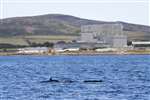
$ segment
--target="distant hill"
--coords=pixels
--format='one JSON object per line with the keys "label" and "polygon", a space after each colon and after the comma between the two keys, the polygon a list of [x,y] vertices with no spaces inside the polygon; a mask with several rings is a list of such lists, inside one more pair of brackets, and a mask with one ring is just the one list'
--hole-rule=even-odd
{"label": "distant hill", "polygon": [[78,35],[78,34],[80,31],[80,26],[84,25],[93,24],[99,24],[116,23],[120,23],[123,25],[123,29],[128,35],[129,39],[134,39],[149,40],[150,38],[150,26],[146,26],[142,25],[133,24],[122,22],[109,22],[92,20],[84,19],[72,16],[59,14],[48,14],[46,15],[35,16],[29,17],[18,17],[2,19],[0,21],[0,36],[14,36],[33,35]]}

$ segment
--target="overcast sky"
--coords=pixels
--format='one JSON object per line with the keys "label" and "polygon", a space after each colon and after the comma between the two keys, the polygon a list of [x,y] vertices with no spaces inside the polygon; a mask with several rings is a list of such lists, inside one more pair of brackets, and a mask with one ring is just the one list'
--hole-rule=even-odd
{"label": "overcast sky", "polygon": [[1,9],[0,18],[4,18],[20,16],[29,16],[47,14],[62,14],[71,15],[83,18],[90,19],[98,20],[103,21],[123,21],[133,23],[141,24],[146,25],[150,25],[149,12],[150,6],[149,8],[150,3],[149,2],[150,0],[119,0],[121,1],[113,0],[68,0],[23,0],[1,0],[1,4],[0,7]]}

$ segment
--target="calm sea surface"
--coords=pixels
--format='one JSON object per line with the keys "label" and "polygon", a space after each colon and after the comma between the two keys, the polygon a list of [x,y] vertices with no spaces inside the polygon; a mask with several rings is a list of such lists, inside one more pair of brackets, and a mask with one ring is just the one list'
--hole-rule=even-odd
{"label": "calm sea surface", "polygon": [[[100,55],[98,56],[0,56],[0,100],[150,100],[150,55]],[[76,82],[70,83],[41,83],[41,81],[49,80],[49,77],[53,77],[55,79],[62,80],[72,80]],[[83,80],[89,80],[92,79],[99,79],[104,81],[100,83],[83,83]]]}

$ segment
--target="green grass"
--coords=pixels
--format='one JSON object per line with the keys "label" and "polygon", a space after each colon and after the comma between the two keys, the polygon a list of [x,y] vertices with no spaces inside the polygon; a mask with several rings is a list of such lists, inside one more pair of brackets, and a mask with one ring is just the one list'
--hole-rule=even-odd
{"label": "green grass", "polygon": [[0,44],[7,44],[20,45],[28,45],[26,41],[22,38],[18,37],[4,37],[6,38],[0,37]]}
{"label": "green grass", "polygon": [[77,36],[73,36],[69,35],[71,36],[67,35],[34,35],[30,36],[20,36],[6,37],[0,37],[0,44],[6,44],[21,45],[28,45],[27,40],[31,42],[31,43],[35,42],[33,43],[38,43],[51,42],[66,41],[67,42],[68,41],[72,41],[72,40],[77,38]]}

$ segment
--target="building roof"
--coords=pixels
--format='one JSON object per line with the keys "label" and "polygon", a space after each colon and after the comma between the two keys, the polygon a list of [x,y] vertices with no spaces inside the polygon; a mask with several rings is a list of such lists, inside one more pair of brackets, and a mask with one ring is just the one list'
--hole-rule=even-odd
{"label": "building roof", "polygon": [[48,48],[46,47],[28,47],[24,48],[20,48],[19,50],[48,50]]}
{"label": "building roof", "polygon": [[133,41],[132,43],[133,45],[137,45],[144,44],[145,45],[146,44],[150,44],[150,41]]}

